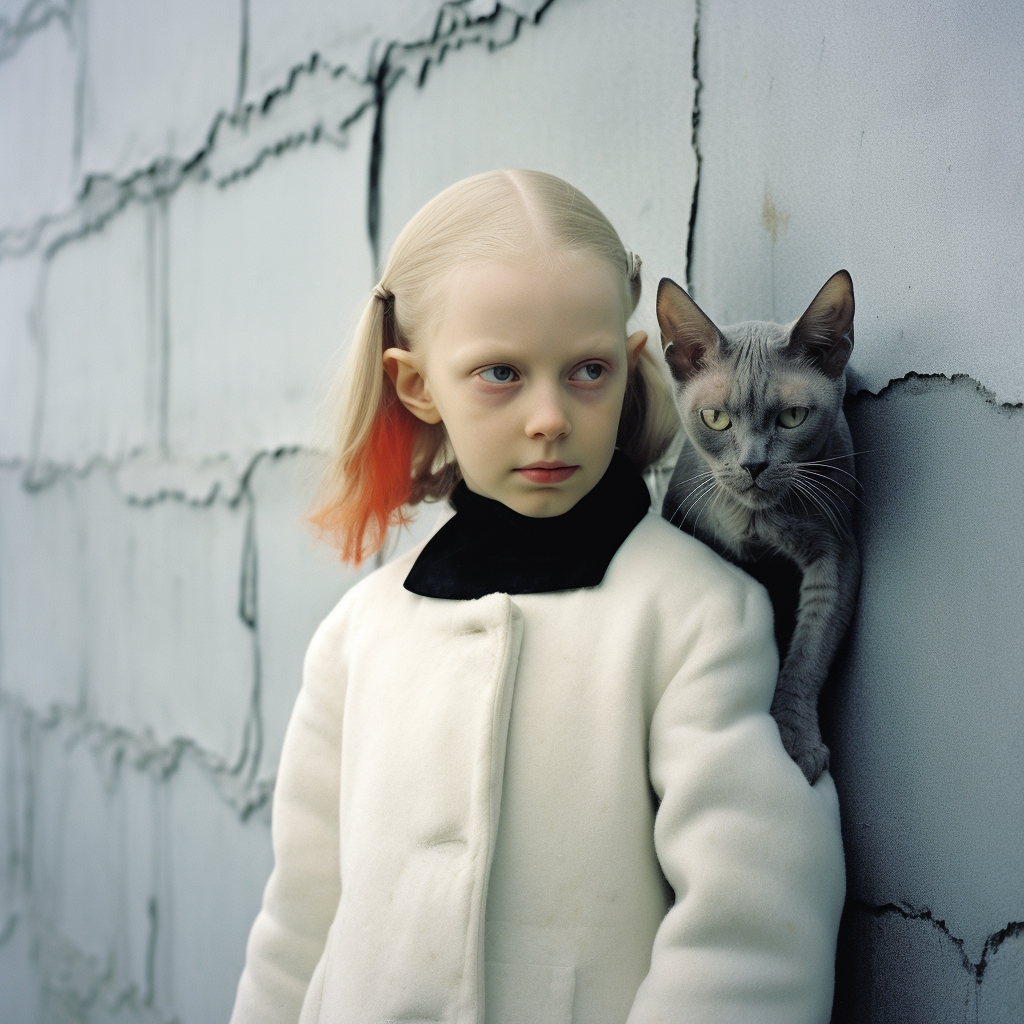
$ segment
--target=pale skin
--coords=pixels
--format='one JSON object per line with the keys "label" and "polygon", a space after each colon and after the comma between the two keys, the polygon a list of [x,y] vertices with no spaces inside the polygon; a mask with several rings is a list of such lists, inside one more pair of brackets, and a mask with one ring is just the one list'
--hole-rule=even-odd
{"label": "pale skin", "polygon": [[466,264],[452,271],[444,313],[426,337],[413,340],[412,350],[388,348],[382,361],[404,406],[425,423],[444,424],[468,488],[529,517],[549,517],[566,513],[602,478],[612,458],[627,379],[648,338],[644,331],[626,335],[624,312],[614,271],[597,258],[581,257],[556,270],[503,263]]}

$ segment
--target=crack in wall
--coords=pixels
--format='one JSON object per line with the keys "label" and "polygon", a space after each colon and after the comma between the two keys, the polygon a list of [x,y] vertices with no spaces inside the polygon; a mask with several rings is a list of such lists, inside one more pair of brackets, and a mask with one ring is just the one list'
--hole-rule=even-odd
{"label": "crack in wall", "polygon": [[[374,65],[372,57],[370,79],[373,85],[374,124],[369,161],[367,199],[367,228],[376,279],[381,273],[380,207],[381,203],[380,181],[384,149],[384,120],[388,94],[406,73],[413,74],[418,89],[425,87],[430,67],[434,64],[441,65],[449,51],[457,51],[468,45],[483,45],[492,53],[516,42],[527,16],[496,1],[489,13],[477,13],[472,1],[456,0],[442,5],[438,12],[431,38],[413,43],[390,43],[384,49],[383,57]],[[538,26],[554,0],[543,0],[532,13],[531,22]]]}
{"label": "crack in wall", "polygon": [[40,1016],[44,1020],[83,1022],[92,1019],[92,1013],[97,1011],[115,1016],[129,1013],[134,1020],[150,1024],[176,1024],[178,1018],[162,1016],[133,981],[118,981],[116,951],[110,948],[103,956],[89,954],[63,935],[51,924],[34,916],[25,924],[30,926],[32,937],[32,965],[39,975],[42,1003]]}
{"label": "crack in wall", "polygon": [[691,117],[691,144],[695,158],[695,179],[692,197],[686,249],[685,270],[688,291],[693,294],[693,262],[697,216],[702,166],[702,156],[698,134],[701,120],[700,99],[703,86],[700,70],[700,36],[702,5],[702,0],[695,0],[694,39],[693,43],[691,76],[694,82],[694,96]]}
{"label": "crack in wall", "polygon": [[[129,1014],[134,1020],[157,1024],[167,1019],[154,1010],[155,951],[159,925],[158,905],[154,896],[146,901],[145,979],[141,987],[117,971],[119,951],[112,945],[99,955],[88,952],[62,934],[53,921],[47,893],[41,893],[33,883],[32,866],[35,855],[35,813],[43,731],[59,727],[60,722],[44,722],[40,716],[0,696],[0,716],[8,733],[7,755],[5,774],[8,785],[17,785],[21,799],[9,801],[10,814],[19,813],[22,821],[8,827],[9,851],[5,866],[2,903],[5,914],[0,932],[0,949],[6,953],[15,944],[20,948],[9,955],[25,957],[24,964],[34,974],[34,988],[40,1000],[39,1013],[42,1020],[82,1021],[92,1019],[92,1013]],[[65,750],[82,738],[68,734],[59,737]]]}
{"label": "crack in wall", "polygon": [[[264,734],[263,728],[261,651],[258,612],[258,546],[255,531],[255,504],[247,479],[244,491],[248,512],[242,560],[238,614],[249,630],[252,644],[252,676],[248,712],[244,727],[238,766],[240,780],[244,791],[259,790],[256,780],[262,758]],[[264,800],[269,798],[270,788],[264,787],[259,796]],[[242,811],[243,819],[255,808],[249,808]]]}
{"label": "crack in wall", "polygon": [[[251,174],[271,155],[279,155],[301,145],[328,140],[344,146],[346,129],[369,110],[374,109],[379,65],[386,60],[392,73],[387,84],[389,89],[410,64],[420,64],[419,76],[425,76],[425,65],[440,61],[448,50],[483,43],[491,52],[516,41],[521,25],[529,19],[537,25],[552,0],[546,0],[529,18],[498,2],[488,14],[479,15],[473,0],[446,0],[440,6],[433,33],[429,39],[387,42],[380,60],[375,59],[376,45],[371,49],[368,74],[358,76],[347,66],[332,67],[316,53],[292,68],[283,87],[269,90],[258,103],[245,103],[241,85],[247,73],[249,54],[247,5],[242,14],[244,37],[239,56],[239,89],[233,112],[218,111],[213,117],[204,143],[195,154],[179,161],[163,156],[119,179],[109,174],[90,174],[71,209],[59,214],[44,214],[29,226],[0,228],[0,260],[25,255],[41,247],[48,256],[69,241],[99,229],[131,201],[151,198],[157,193],[170,195],[193,175],[202,181],[211,176],[222,187]],[[290,95],[300,102],[309,99],[312,94],[312,108],[286,112],[295,123],[277,126],[272,115]],[[338,104],[328,117],[322,112],[333,100]],[[264,138],[263,127],[269,125],[271,138]],[[301,84],[312,85],[308,92],[297,87]],[[332,97],[332,85],[340,92]]]}
{"label": "crack in wall", "polygon": [[471,1],[465,7],[458,1],[443,6],[439,12],[432,37],[428,40],[415,43],[399,44],[408,58],[408,68],[411,72],[418,61],[420,69],[414,73],[417,87],[421,88],[425,85],[430,67],[435,64],[440,65],[449,52],[456,52],[468,45],[484,45],[489,53],[493,53],[514,43],[519,37],[524,23],[539,24],[555,0],[542,0],[538,3],[525,5],[526,13],[494,1],[489,12],[477,11],[477,4]]}
{"label": "crack in wall", "polygon": [[[186,757],[199,768],[225,803],[237,812],[242,822],[265,806],[272,795],[274,779],[255,779],[260,751],[250,732],[249,719],[254,702],[250,700],[250,713],[243,728],[242,750],[233,762],[188,737],[180,736],[163,743],[159,742],[148,729],[140,733],[90,716],[83,706],[54,703],[43,712],[30,707],[18,696],[0,688],[0,711],[15,715],[31,733],[57,732],[68,749],[80,742],[86,743],[107,789],[115,788],[121,771],[126,767],[150,775],[155,781],[166,781],[178,771]],[[25,830],[31,834],[30,821]],[[31,888],[31,878],[25,884]]]}
{"label": "crack in wall", "polygon": [[237,115],[224,119],[218,124],[213,142],[199,167],[220,187],[226,187],[248,178],[262,167],[268,159],[282,156],[305,145],[328,143],[340,149],[348,147],[348,129],[373,107],[372,92],[344,66],[334,69],[314,53],[307,62],[292,68],[285,85],[268,93],[260,103],[244,105]]}
{"label": "crack in wall", "polygon": [[[538,25],[553,0],[538,4],[531,18],[497,2],[483,15],[473,0],[449,0],[440,6],[431,36],[424,40],[388,43],[362,83],[356,81],[346,67],[331,68],[314,53],[308,62],[293,68],[284,87],[268,93],[260,104],[243,105],[248,59],[248,0],[240,0],[242,25],[239,59],[239,90],[234,114],[217,113],[203,149],[186,161],[161,160],[120,180],[102,175],[89,176],[73,209],[62,215],[45,215],[25,231],[0,231],[0,260],[26,256],[40,248],[43,256],[29,318],[29,334],[36,351],[37,373],[26,487],[35,492],[57,481],[69,464],[42,459],[42,445],[47,413],[48,350],[44,303],[51,264],[63,247],[104,229],[111,220],[134,203],[152,204],[158,212],[147,217],[150,267],[148,273],[149,322],[157,340],[159,366],[156,385],[155,451],[163,461],[170,461],[169,387],[172,352],[170,313],[168,206],[173,193],[189,179],[205,180],[211,177],[223,188],[255,172],[269,155],[278,155],[307,143],[329,141],[344,146],[348,127],[373,108],[375,120],[370,156],[367,204],[367,227],[375,264],[380,261],[380,172],[383,153],[383,122],[387,93],[411,67],[418,66],[418,80],[425,83],[428,66],[442,62],[448,51],[482,43],[492,52],[514,42],[527,19]],[[302,84],[315,92],[313,110],[299,110],[305,127],[276,136],[272,142],[248,147],[241,162],[218,165],[217,155],[238,139],[261,135],[254,127],[293,97],[300,106],[310,97]],[[346,110],[329,125],[323,112],[323,90],[340,95]],[[158,472],[145,444],[127,453],[138,468],[149,463],[150,477]],[[75,12],[80,54],[85,51],[84,5],[78,2]],[[221,473],[207,490],[208,501],[221,489],[234,490]],[[84,467],[111,465],[111,461],[99,456]],[[157,485],[156,496],[177,491]]]}
{"label": "crack in wall", "polygon": [[[157,361],[157,376],[154,401],[156,415],[154,447],[165,459],[168,455],[170,358],[168,193],[161,185],[159,173],[145,175],[146,193],[132,196],[132,187],[106,189],[101,182],[91,180],[83,198],[81,223],[75,229],[53,239],[44,252],[35,286],[35,293],[27,315],[28,334],[36,354],[36,380],[29,439],[29,463],[25,475],[25,487],[36,492],[51,483],[59,473],[60,465],[41,459],[43,435],[46,422],[46,399],[48,379],[49,339],[45,312],[50,272],[57,254],[66,244],[99,230],[134,197],[157,209],[155,214],[146,217],[147,249],[147,320],[151,331],[156,335]],[[92,198],[98,198],[99,215],[90,218],[86,212]],[[139,455],[146,449],[140,447],[130,454]]]}
{"label": "crack in wall", "polygon": [[254,470],[262,460],[294,455],[323,456],[323,451],[302,445],[284,445],[255,451],[240,471],[228,454],[204,458],[194,463],[180,462],[171,458],[155,457],[146,448],[135,449],[117,460],[97,455],[80,464],[47,462],[37,463],[18,458],[0,459],[0,469],[22,474],[21,485],[28,493],[38,493],[63,481],[86,481],[93,473],[106,472],[113,478],[116,492],[126,505],[145,508],[169,501],[180,501],[192,507],[211,507],[219,502],[233,509],[245,498],[245,489]]}
{"label": "crack in wall", "polygon": [[[262,460],[297,456],[308,451],[295,446],[257,453],[240,479],[237,495],[224,498],[230,508],[245,503],[246,523],[240,562],[237,614],[251,635],[253,664],[248,703],[237,757],[232,762],[188,737],[179,736],[161,744],[147,729],[141,733],[92,717],[87,711],[84,693],[76,705],[54,703],[44,713],[27,706],[23,700],[0,687],[0,709],[14,713],[22,724],[23,741],[41,730],[61,729],[67,746],[85,740],[108,787],[115,786],[118,774],[124,765],[150,774],[158,780],[165,780],[176,772],[186,756],[199,766],[222,799],[244,820],[268,804],[273,792],[275,777],[258,778],[263,752],[262,669],[258,606],[258,544],[255,526],[255,500],[251,486],[252,476]],[[160,502],[179,501],[194,507],[210,507],[219,495],[215,489],[204,501],[195,501],[178,494],[163,492],[144,500],[121,496],[127,504],[148,507]],[[80,478],[98,470],[103,464],[98,460],[85,471],[66,471],[59,475]]]}
{"label": "crack in wall", "polygon": [[961,389],[973,390],[999,412],[1012,417],[1024,410],[1024,402],[1011,403],[1000,400],[996,394],[984,384],[967,373],[944,374],[940,373],[920,373],[910,370],[900,378],[890,379],[888,383],[876,391],[856,386],[856,373],[851,373],[846,398],[846,402],[880,398],[903,390],[913,395],[944,390]]}
{"label": "crack in wall", "polygon": [[382,272],[380,246],[380,177],[383,154],[383,126],[389,75],[391,71],[388,51],[378,66],[374,79],[374,125],[371,140],[368,171],[367,206],[367,229],[374,269],[374,276],[379,279]]}
{"label": "crack in wall", "polygon": [[84,144],[85,126],[86,82],[88,62],[87,9],[85,0],[68,0],[72,7],[73,18],[70,28],[70,35],[74,47],[76,63],[73,102],[72,171],[75,180],[80,176]]}
{"label": "crack in wall", "polygon": [[147,380],[147,419],[153,418],[147,423],[161,459],[170,460],[169,443],[169,399],[171,342],[170,319],[170,295],[169,204],[166,196],[160,196],[147,205],[145,222],[146,274],[146,301],[149,357],[147,363],[156,380]]}
{"label": "crack in wall", "polygon": [[[251,636],[253,663],[248,702],[237,756],[232,762],[185,735],[161,743],[148,729],[140,733],[96,718],[87,711],[84,692],[76,705],[54,703],[44,713],[28,706],[22,699],[0,687],[0,709],[14,714],[21,723],[22,743],[30,747],[29,739],[41,731],[60,730],[67,746],[86,741],[107,787],[115,787],[120,770],[126,765],[164,781],[175,773],[186,756],[199,766],[220,797],[244,820],[269,803],[275,778],[258,778],[263,752],[263,732],[261,654],[258,612],[258,548],[255,530],[255,502],[251,489],[251,476],[261,460],[295,454],[297,449],[282,449],[273,454],[263,453],[253,459],[242,479],[238,496],[232,504],[246,503],[246,524],[240,560],[237,614]],[[145,504],[161,501],[186,501],[179,496],[165,494]],[[31,835],[32,829],[26,824],[26,834]]]}
{"label": "crack in wall", "polygon": [[29,966],[37,974],[41,998],[40,1019],[81,1022],[91,1019],[90,1014],[95,1011],[118,1018],[125,1014],[141,1024],[178,1024],[178,1017],[164,1017],[132,981],[117,983],[115,975],[116,953],[111,949],[102,957],[91,955],[63,936],[51,925],[30,911],[11,916],[0,936],[0,949],[13,938],[19,927],[29,931]]}
{"label": "crack in wall", "polygon": [[[0,932],[0,949],[10,943],[20,922],[29,930],[32,965],[37,974],[44,1018],[83,1020],[96,1009],[131,1013],[140,1020],[157,1022],[166,1020],[155,1008],[157,981],[156,956],[160,925],[159,902],[154,894],[147,899],[143,986],[117,980],[115,949],[100,957],[86,953],[52,926],[38,909],[32,881],[36,779],[43,732],[56,732],[65,751],[85,742],[106,790],[112,793],[127,766],[163,783],[177,771],[188,756],[217,794],[244,822],[253,812],[269,806],[275,780],[257,778],[263,747],[258,602],[258,558],[253,497],[249,482],[258,460],[247,471],[239,500],[247,503],[247,516],[241,563],[237,613],[251,633],[254,659],[249,702],[239,754],[233,763],[184,736],[160,745],[147,729],[140,734],[93,718],[86,713],[84,692],[77,706],[54,705],[42,714],[0,688],[0,715],[18,735],[21,754],[22,823],[8,822],[7,833],[11,838],[6,867],[4,902],[27,903],[27,911],[9,913]],[[13,815],[19,800],[7,800]],[[11,770],[5,773],[13,786]]]}
{"label": "crack in wall", "polygon": [[144,987],[142,1003],[145,1007],[150,1008],[154,1007],[156,982],[156,962],[157,940],[159,932],[159,918],[158,903],[155,897],[151,896],[147,902],[147,931],[145,953],[145,972]]}
{"label": "crack in wall", "polygon": [[236,98],[233,113],[233,117],[238,117],[243,108],[247,91],[250,30],[250,0],[239,0],[240,6],[240,26],[239,59]]}
{"label": "crack in wall", "polygon": [[79,4],[74,0],[30,0],[13,21],[0,16],[0,64],[13,57],[28,38],[44,29],[54,20],[59,21],[67,32],[71,34],[74,11]]}
{"label": "crack in wall", "polygon": [[[15,836],[18,854],[8,860],[5,903],[21,908],[9,913],[0,934],[0,950],[11,942],[19,929],[27,930],[28,957],[41,995],[43,1019],[86,1021],[95,1010],[123,1013],[154,1024],[171,1020],[156,1010],[157,970],[157,945],[160,932],[159,902],[154,894],[146,899],[146,928],[142,985],[118,977],[116,950],[112,947],[100,956],[87,952],[65,937],[48,918],[33,885],[31,869],[35,842],[34,808],[41,733],[59,730],[61,746],[67,750],[79,742],[87,742],[108,792],[118,785],[118,775],[128,764],[162,782],[177,770],[184,756],[192,755],[221,797],[238,811],[241,819],[269,803],[273,782],[252,783],[237,766],[229,766],[190,741],[177,741],[160,749],[152,744],[152,737],[132,737],[127,731],[84,720],[80,709],[53,709],[44,717],[0,691],[0,715],[15,723],[21,738],[21,786],[26,790],[21,804],[24,824]],[[233,773],[235,779],[225,779],[223,772]]]}
{"label": "crack in wall", "polygon": [[965,940],[953,934],[944,919],[936,918],[930,908],[916,908],[906,903],[888,903],[880,905],[871,905],[861,900],[851,899],[847,905],[878,919],[894,915],[906,920],[922,921],[928,924],[952,943],[959,952],[964,970],[972,976],[976,985],[981,985],[991,956],[1007,941],[1024,936],[1024,921],[1015,921],[992,933],[986,939],[978,962],[971,960],[965,949]]}
{"label": "crack in wall", "polygon": [[[45,325],[45,300],[50,267],[50,261],[43,261],[36,283],[35,293],[28,315],[28,329],[29,337],[36,351],[36,372],[35,391],[29,440],[30,457],[29,462],[30,467],[36,462],[41,446],[45,420],[48,348]],[[27,469],[23,483],[29,490],[31,479],[31,469]]]}

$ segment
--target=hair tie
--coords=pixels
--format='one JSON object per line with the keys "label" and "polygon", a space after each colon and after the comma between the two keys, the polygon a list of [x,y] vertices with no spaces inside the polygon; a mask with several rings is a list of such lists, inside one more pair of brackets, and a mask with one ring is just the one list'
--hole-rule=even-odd
{"label": "hair tie", "polygon": [[642,263],[641,258],[633,250],[626,248],[626,266],[628,279],[633,281],[639,278],[640,271]]}
{"label": "hair tie", "polygon": [[372,289],[372,295],[376,298],[384,302],[391,298],[393,293],[390,292],[382,283],[378,282]]}

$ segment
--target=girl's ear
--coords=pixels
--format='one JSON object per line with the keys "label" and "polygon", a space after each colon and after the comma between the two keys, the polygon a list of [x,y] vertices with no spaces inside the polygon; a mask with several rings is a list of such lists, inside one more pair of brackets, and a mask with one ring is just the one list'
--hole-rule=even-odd
{"label": "girl's ear", "polygon": [[441,423],[441,416],[431,396],[427,382],[421,371],[418,362],[410,351],[393,347],[385,350],[383,354],[383,368],[393,382],[399,400],[418,419],[429,424]]}
{"label": "girl's ear", "polygon": [[638,331],[627,337],[626,342],[627,366],[628,372],[632,372],[641,353],[646,345],[648,338],[647,332],[642,331]]}

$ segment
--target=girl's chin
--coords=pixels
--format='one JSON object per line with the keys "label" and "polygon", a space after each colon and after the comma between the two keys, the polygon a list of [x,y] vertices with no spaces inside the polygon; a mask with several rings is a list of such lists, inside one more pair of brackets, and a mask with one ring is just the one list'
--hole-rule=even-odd
{"label": "girl's chin", "polygon": [[548,518],[561,515],[570,510],[583,495],[571,494],[553,488],[549,489],[537,489],[527,494],[519,494],[503,504],[520,514],[535,518]]}

